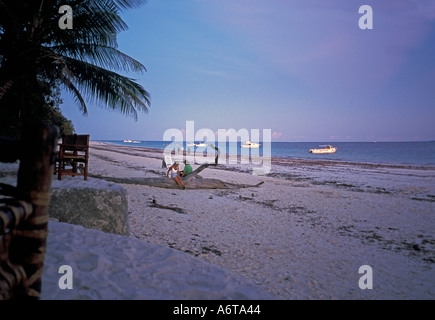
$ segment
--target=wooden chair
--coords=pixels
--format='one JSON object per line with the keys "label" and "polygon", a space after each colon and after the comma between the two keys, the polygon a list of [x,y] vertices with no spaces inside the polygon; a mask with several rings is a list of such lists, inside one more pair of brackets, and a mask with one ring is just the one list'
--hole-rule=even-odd
{"label": "wooden chair", "polygon": [[11,299],[39,299],[41,290],[41,281],[46,249],[46,241],[48,228],[50,191],[55,159],[55,151],[58,135],[56,127],[46,127],[32,126],[25,129],[21,142],[8,139],[0,139],[0,162],[15,162],[19,159],[19,166],[16,186],[0,183],[0,244],[0,300]]}
{"label": "wooden chair", "polygon": [[[58,175],[58,180],[62,180],[61,179],[63,175],[84,176],[84,180],[87,180],[88,170],[89,148],[89,135],[79,135],[75,134],[73,135],[62,135],[62,142],[59,146],[58,161],[56,171]],[[79,164],[83,165],[83,169],[78,167]]]}

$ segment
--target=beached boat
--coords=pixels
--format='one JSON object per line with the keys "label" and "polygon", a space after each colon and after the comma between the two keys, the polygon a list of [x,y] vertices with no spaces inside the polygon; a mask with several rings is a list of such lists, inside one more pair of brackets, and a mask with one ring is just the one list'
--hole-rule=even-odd
{"label": "beached boat", "polygon": [[311,150],[310,148],[309,153],[323,154],[324,153],[335,153],[337,149],[336,147],[332,147],[331,145],[326,145],[324,146],[320,146],[324,148],[312,149]]}
{"label": "beached boat", "polygon": [[260,144],[251,142],[252,141],[246,141],[244,145],[243,143],[241,146],[243,148],[259,148]]}

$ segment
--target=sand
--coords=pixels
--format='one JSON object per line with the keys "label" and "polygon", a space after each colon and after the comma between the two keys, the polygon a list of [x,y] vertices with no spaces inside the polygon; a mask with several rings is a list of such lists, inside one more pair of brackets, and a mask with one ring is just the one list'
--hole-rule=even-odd
{"label": "sand", "polygon": [[[49,233],[46,258],[44,262],[44,268],[41,297],[42,300],[196,300],[270,300],[275,298],[265,290],[228,271],[179,251],[161,245],[146,243],[133,237],[116,235],[76,225],[51,221],[49,225]],[[68,275],[59,268],[66,265],[71,268]]]}
{"label": "sand", "polygon": [[[201,176],[235,184],[246,184],[254,187],[235,189],[190,189],[187,183],[186,190],[153,187],[134,183],[139,178],[165,177],[166,170],[162,168],[162,154],[158,150],[110,145],[99,142],[91,142],[89,173],[102,179],[119,178],[125,183],[118,183],[128,192],[128,205],[130,237],[123,237],[107,234],[77,226],[51,222],[43,282],[43,299],[219,299],[226,298],[287,300],[292,299],[435,299],[435,168],[284,159],[273,159],[271,172],[267,175],[254,175],[251,164],[222,164],[201,171]],[[53,292],[59,276],[54,268],[64,260],[66,254],[85,279],[77,284],[79,289],[67,292],[63,298]],[[196,268],[204,281],[200,292],[189,291],[194,275],[189,271],[182,275],[173,272],[169,265],[177,260],[185,269]],[[360,266],[370,266],[372,271],[372,289],[360,289],[360,283],[369,284],[366,272],[359,273]],[[164,281],[158,280],[153,274],[157,267],[167,270]],[[148,261],[149,267],[138,263],[133,259]],[[88,238],[91,248],[81,242],[83,238]],[[223,278],[227,285],[219,286]],[[90,179],[87,183],[95,183],[96,179]],[[167,209],[155,207],[155,203]],[[113,252],[119,253],[115,258]]]}
{"label": "sand", "polygon": [[[271,173],[265,176],[252,175],[252,165],[222,165],[204,170],[199,175],[232,183],[255,185],[263,181],[261,186],[241,189],[188,189],[168,189],[132,184],[120,184],[128,191],[130,236],[144,241],[173,248],[229,271],[267,290],[277,299],[435,299],[435,168],[360,164],[323,161],[273,159]],[[114,146],[93,141],[91,152],[90,173],[107,177],[163,177],[166,172],[161,167],[161,154],[151,149]],[[366,274],[357,272],[362,265],[369,265],[373,272],[373,289],[360,289],[358,280]],[[153,199],[160,205],[182,209],[178,211],[151,207]]]}

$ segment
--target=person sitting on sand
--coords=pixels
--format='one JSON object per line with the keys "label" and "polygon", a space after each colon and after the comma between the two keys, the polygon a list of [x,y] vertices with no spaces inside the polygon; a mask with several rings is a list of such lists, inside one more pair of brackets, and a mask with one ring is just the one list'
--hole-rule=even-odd
{"label": "person sitting on sand", "polygon": [[182,171],[180,171],[180,176],[182,177],[186,176],[192,172],[192,167],[187,160],[184,160],[184,165],[185,163],[184,170]]}
{"label": "person sitting on sand", "polygon": [[166,177],[169,177],[169,173],[171,172],[171,178],[184,190],[185,188],[180,176],[179,175],[179,165],[176,161],[171,167],[169,167]]}

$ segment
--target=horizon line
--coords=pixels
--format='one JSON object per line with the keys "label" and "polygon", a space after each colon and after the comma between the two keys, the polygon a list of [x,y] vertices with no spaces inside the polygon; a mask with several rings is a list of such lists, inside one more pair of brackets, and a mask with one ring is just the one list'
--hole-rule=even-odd
{"label": "horizon line", "polygon": [[[380,140],[354,141],[339,141],[327,142],[327,140],[321,140],[317,141],[271,141],[269,142],[282,143],[326,143],[330,144],[337,143],[402,143],[423,142],[435,142],[435,140]],[[182,141],[157,140],[135,139],[130,139],[132,142],[125,142],[128,143],[133,143],[132,141],[147,142],[188,142],[184,140]],[[98,141],[102,142],[107,141],[123,141],[128,139],[90,139],[93,141]],[[230,142],[226,140],[224,141],[215,141],[218,142]],[[202,141],[192,141],[195,142],[204,142]],[[264,142],[261,140],[257,142]],[[236,141],[241,143],[241,141]]]}

